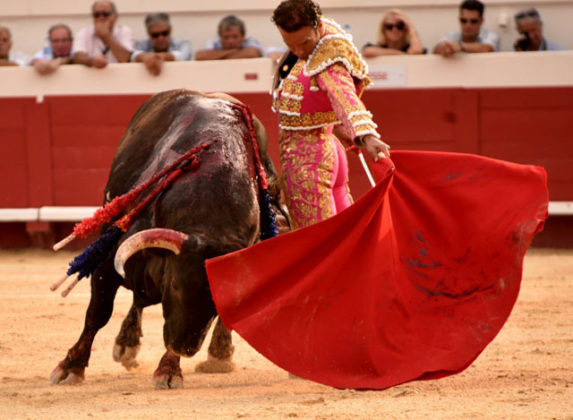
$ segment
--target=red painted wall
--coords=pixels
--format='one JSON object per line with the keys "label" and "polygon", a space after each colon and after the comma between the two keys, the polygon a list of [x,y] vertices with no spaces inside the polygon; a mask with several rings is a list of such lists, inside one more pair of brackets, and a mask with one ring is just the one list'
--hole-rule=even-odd
{"label": "red painted wall", "polygon": [[[476,153],[517,162],[543,165],[548,170],[551,201],[573,201],[573,88],[457,89],[369,90],[362,98],[373,113],[385,140],[395,149],[437,150]],[[149,95],[50,97],[38,105],[33,99],[0,99],[0,151],[4,159],[0,171],[0,207],[21,207],[99,205],[115,148],[132,116]],[[270,109],[270,96],[260,93],[234,95],[248,104],[267,128],[270,140],[269,151],[278,167],[278,154],[276,120]],[[370,187],[357,159],[353,154],[350,158],[351,188],[355,197],[360,196]]]}
{"label": "red painted wall", "polygon": [[2,156],[2,163],[0,167],[0,207],[29,207],[28,191],[29,187],[27,138],[26,129],[27,125],[26,110],[33,104],[33,100],[15,99],[1,99],[0,104],[0,156]]}

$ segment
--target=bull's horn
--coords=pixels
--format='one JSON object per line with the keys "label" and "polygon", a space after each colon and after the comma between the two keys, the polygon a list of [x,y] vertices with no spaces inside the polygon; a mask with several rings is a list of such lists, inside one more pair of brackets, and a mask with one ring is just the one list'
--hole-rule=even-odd
{"label": "bull's horn", "polygon": [[139,251],[146,248],[161,248],[169,250],[179,255],[183,242],[188,239],[188,235],[184,233],[175,230],[162,228],[154,228],[141,231],[131,236],[123,242],[115,254],[114,265],[116,272],[125,278],[125,273],[124,266],[127,260],[133,255]]}

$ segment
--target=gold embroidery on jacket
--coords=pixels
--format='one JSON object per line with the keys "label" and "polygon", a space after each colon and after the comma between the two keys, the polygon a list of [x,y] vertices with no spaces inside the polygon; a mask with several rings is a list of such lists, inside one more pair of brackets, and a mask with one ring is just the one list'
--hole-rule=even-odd
{"label": "gold embroidery on jacket", "polygon": [[352,78],[342,64],[337,63],[327,68],[317,76],[320,87],[328,93],[331,104],[335,113],[343,124],[348,133],[353,137],[357,137],[361,133],[370,133],[377,136],[376,125],[372,120],[372,114],[368,111],[355,93],[356,88]]}

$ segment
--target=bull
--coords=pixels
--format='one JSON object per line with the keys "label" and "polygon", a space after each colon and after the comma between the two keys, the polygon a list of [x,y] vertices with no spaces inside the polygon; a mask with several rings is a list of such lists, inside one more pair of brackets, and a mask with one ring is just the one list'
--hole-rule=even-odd
{"label": "bull", "polygon": [[[199,166],[185,173],[146,207],[120,240],[119,249],[104,259],[91,276],[91,297],[81,335],[49,377],[53,383],[77,384],[84,380],[93,341],[97,333],[110,319],[117,290],[121,285],[133,291],[133,302],[116,339],[113,353],[114,359],[129,368],[137,364],[136,357],[140,346],[142,309],[147,306],[161,303],[164,317],[163,336],[166,350],[153,375],[153,383],[160,388],[175,388],[183,385],[180,357],[191,357],[199,350],[210,326],[217,314],[210,292],[204,265],[204,260],[250,246],[257,240],[260,228],[258,195],[254,164],[255,150],[249,142],[249,128],[235,106],[238,100],[223,94],[208,95],[186,90],[162,92],[148,100],[134,115],[116,151],[105,190],[105,202],[128,192],[189,150],[208,140],[211,144],[199,153]],[[218,318],[208,351],[208,360],[198,365],[198,370],[223,372],[233,370],[233,348],[231,334]],[[272,162],[266,154],[266,139],[262,125],[254,118],[260,155],[268,178],[270,195],[277,201],[280,195]],[[113,264],[115,253],[117,270]]]}

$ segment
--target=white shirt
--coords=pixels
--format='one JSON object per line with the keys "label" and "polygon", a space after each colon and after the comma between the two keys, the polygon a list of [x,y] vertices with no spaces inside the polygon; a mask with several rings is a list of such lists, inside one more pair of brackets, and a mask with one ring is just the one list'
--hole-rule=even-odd
{"label": "white shirt", "polygon": [[[495,51],[500,51],[500,39],[498,34],[492,31],[490,31],[482,27],[477,38],[475,42],[480,43],[491,45]],[[447,39],[457,43],[459,43],[462,41],[462,37],[461,32],[453,32],[448,34],[439,42],[441,42]]]}
{"label": "white shirt", "polygon": [[25,66],[30,64],[30,58],[27,54],[20,52],[10,52],[8,57],[9,61],[17,63],[20,66]]}
{"label": "white shirt", "polygon": [[[106,47],[101,39],[95,35],[95,29],[93,25],[82,29],[78,32],[74,40],[72,48],[72,56],[77,52],[84,52],[90,57],[95,57],[104,54],[106,55],[110,63],[117,63],[118,61],[111,51]],[[130,28],[124,25],[116,24],[113,29],[112,36],[123,46],[130,52],[134,51],[135,39]]]}

